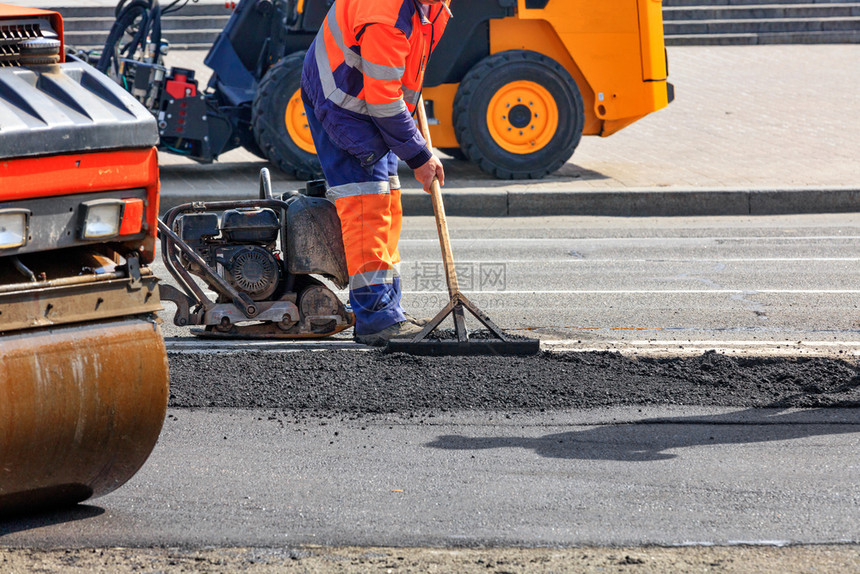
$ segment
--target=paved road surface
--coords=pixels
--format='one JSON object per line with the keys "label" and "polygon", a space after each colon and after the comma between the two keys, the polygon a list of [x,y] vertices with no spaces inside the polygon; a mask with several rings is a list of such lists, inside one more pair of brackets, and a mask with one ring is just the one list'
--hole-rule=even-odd
{"label": "paved road surface", "polygon": [[[154,456],[127,486],[70,514],[2,524],[0,544],[17,546],[208,545],[382,544],[397,545],[494,544],[498,545],[659,544],[757,542],[829,543],[857,542],[860,421],[857,409],[794,411],[638,408],[544,412],[460,412],[362,417],[326,414],[324,407],[314,414],[273,411],[172,409]],[[643,340],[680,346],[701,339],[738,345],[747,353],[764,339],[786,346],[803,339],[813,351],[856,351],[857,218],[847,215],[648,220],[574,218],[454,220],[455,249],[466,261],[504,261],[511,268],[503,291],[475,294],[501,303],[488,310],[507,328],[539,327],[540,334],[591,347],[617,347]],[[410,261],[436,261],[430,220],[408,220],[403,254]],[[410,286],[408,300],[426,296]],[[326,355],[314,352],[311,360],[324,361]],[[166,328],[171,336],[188,333]]]}
{"label": "paved road surface", "polygon": [[35,547],[191,546],[290,547],[307,544],[393,546],[519,546],[839,543],[860,541],[860,467],[856,454],[860,445],[860,413],[855,409],[792,411],[725,409],[616,408],[603,410],[504,415],[497,413],[440,413],[434,417],[297,418],[269,411],[215,410],[172,410],[155,453],[141,472],[124,487],[73,512],[0,525],[0,545]]}
{"label": "paved road surface", "polygon": [[[560,340],[575,348],[620,348],[637,341],[652,346],[695,342],[694,348],[743,345],[748,348],[793,345],[795,350],[817,344],[819,350],[854,352],[860,331],[860,216],[854,214],[794,216],[685,218],[451,218],[454,256],[460,262],[461,284],[472,299],[502,327],[539,335],[546,340]],[[446,302],[438,241],[432,217],[406,218],[402,244],[405,308],[417,316],[434,315]],[[164,314],[166,336],[188,336],[188,330],[171,327],[172,310]],[[159,262],[154,268],[161,277],[169,276]]]}

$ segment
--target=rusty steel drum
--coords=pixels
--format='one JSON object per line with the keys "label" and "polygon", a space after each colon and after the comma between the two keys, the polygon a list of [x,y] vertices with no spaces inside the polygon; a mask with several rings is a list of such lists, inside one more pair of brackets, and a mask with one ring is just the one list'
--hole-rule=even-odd
{"label": "rusty steel drum", "polygon": [[79,325],[6,335],[0,344],[0,517],[8,513],[75,503],[111,492],[131,478],[147,459],[155,445],[164,421],[169,393],[167,355],[160,329],[152,318],[126,318],[89,325]]}

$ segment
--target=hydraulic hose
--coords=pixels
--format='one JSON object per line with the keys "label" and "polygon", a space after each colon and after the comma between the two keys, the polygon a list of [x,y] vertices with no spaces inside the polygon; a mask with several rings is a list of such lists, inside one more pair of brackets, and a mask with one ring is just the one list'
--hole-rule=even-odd
{"label": "hydraulic hose", "polygon": [[[132,57],[139,48],[145,49],[146,39],[150,25],[151,7],[151,0],[132,0],[125,6],[127,0],[120,0],[117,10],[117,17],[110,30],[96,68],[105,74],[113,65],[115,75],[119,70],[119,57]],[[139,18],[139,28],[130,42],[126,46],[119,45],[127,30],[131,29]]]}
{"label": "hydraulic hose", "polygon": [[[115,21],[111,28],[102,53],[96,66],[101,72],[106,73],[110,67],[114,65],[114,74],[119,72],[119,64],[118,57],[133,58],[139,49],[144,54],[149,43],[153,46],[152,58],[154,62],[158,62],[161,56],[162,16],[182,9],[191,1],[195,2],[199,0],[174,0],[165,7],[161,7],[158,0],[120,0],[115,9]],[[127,31],[133,28],[139,18],[139,27],[131,41],[117,50],[118,45]]]}

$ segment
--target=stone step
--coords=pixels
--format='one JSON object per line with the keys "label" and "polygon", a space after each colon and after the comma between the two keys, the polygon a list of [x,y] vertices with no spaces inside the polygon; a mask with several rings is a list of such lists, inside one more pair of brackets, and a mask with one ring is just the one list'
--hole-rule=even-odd
{"label": "stone step", "polygon": [[810,4],[838,4],[845,3],[846,0],[663,0],[663,4],[664,8],[688,6],[747,6],[770,5],[776,4],[781,5]]}
{"label": "stone step", "polygon": [[[168,41],[172,49],[209,49],[223,28],[211,29],[165,31],[161,37]],[[107,38],[108,32],[77,31],[79,32],[66,32],[65,37],[66,44],[77,49],[85,49],[102,48]]]}
{"label": "stone step", "polygon": [[[781,43],[856,43],[860,25],[860,2],[849,2],[838,0],[664,0],[664,27],[667,45],[715,45]],[[164,35],[174,49],[209,49],[233,11],[222,4],[189,4],[182,9],[166,16],[162,20]],[[102,48],[114,18],[114,6],[76,6],[57,7],[66,20],[66,43],[80,49]]]}
{"label": "stone step", "polygon": [[851,44],[860,43],[860,31],[842,31],[840,32],[806,32],[751,34],[721,34],[705,35],[701,34],[666,36],[666,46],[719,45],[755,45],[778,44]]}
{"label": "stone step", "polygon": [[[68,6],[63,4],[53,8],[49,7],[45,8],[60,12],[63,16],[64,20],[68,18],[114,18],[115,14],[115,6],[86,5],[85,0],[81,0],[80,5]],[[167,14],[164,18],[207,16],[225,16],[229,18],[233,9],[227,8],[222,3],[214,4],[198,4],[190,3],[178,11]]]}
{"label": "stone step", "polygon": [[[224,3],[190,3],[183,8],[162,17],[163,37],[169,41],[173,49],[208,49],[231,17],[232,9],[226,7]],[[102,48],[109,31],[115,20],[115,6],[97,5],[84,5],[69,6],[61,3],[56,7],[46,7],[62,13],[64,19],[66,44],[75,48],[87,50]]]}
{"label": "stone step", "polygon": [[851,2],[844,0],[664,0],[664,30],[667,45],[730,45],[788,43],[857,43],[860,30],[860,2]]}
{"label": "stone step", "polygon": [[[214,15],[204,16],[171,16],[162,19],[162,30],[182,31],[204,29],[216,29],[221,30],[229,20],[229,15],[221,16]],[[84,18],[64,18],[64,27],[66,32],[108,32],[116,19],[112,17]]]}
{"label": "stone step", "polygon": [[705,6],[665,8],[663,13],[664,21],[713,20],[747,19],[808,18],[860,17],[860,3],[856,3],[809,4],[776,5],[772,4],[756,6]]}
{"label": "stone step", "polygon": [[860,30],[860,17],[847,18],[781,19],[704,20],[681,22],[664,22],[665,35],[720,34],[771,33],[815,32],[845,31]]}

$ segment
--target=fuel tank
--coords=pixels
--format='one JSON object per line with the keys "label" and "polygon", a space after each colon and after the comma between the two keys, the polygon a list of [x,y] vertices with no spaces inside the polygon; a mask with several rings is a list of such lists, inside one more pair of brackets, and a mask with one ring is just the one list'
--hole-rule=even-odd
{"label": "fuel tank", "polygon": [[290,272],[296,274],[320,274],[332,280],[339,288],[347,287],[349,279],[339,217],[333,203],[324,198],[300,195],[290,201],[287,216],[288,263]]}

